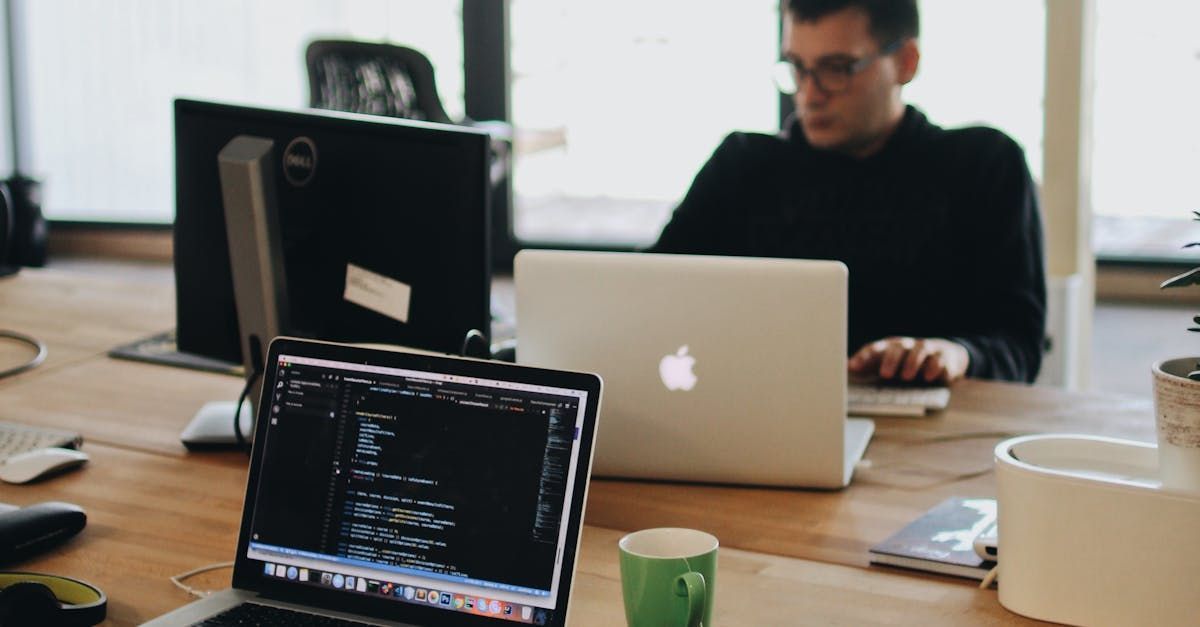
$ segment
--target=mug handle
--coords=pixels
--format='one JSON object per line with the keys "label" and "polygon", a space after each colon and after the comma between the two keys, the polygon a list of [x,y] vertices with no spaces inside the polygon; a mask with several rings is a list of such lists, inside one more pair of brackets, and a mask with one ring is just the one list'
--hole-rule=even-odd
{"label": "mug handle", "polygon": [[705,578],[701,573],[693,572],[687,572],[676,578],[675,591],[676,596],[687,597],[688,601],[688,611],[685,625],[688,627],[702,627],[702,621],[704,614],[705,601],[707,594]]}

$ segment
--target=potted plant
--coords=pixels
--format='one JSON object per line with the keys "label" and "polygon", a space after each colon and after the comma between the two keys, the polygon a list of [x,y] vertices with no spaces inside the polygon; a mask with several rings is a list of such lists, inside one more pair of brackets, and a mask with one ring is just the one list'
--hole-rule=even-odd
{"label": "potted plant", "polygon": [[[1160,361],[1153,366],[1154,388],[1154,401],[1159,449],[1160,477],[1165,488],[1178,489],[1200,494],[1200,359],[1190,357]],[[1200,285],[1200,266],[1162,282],[1161,289]],[[1200,333],[1200,314],[1192,318],[1195,325],[1188,330]],[[1184,248],[1200,247],[1200,242],[1192,242]],[[1200,211],[1194,211],[1194,220],[1200,221]]]}

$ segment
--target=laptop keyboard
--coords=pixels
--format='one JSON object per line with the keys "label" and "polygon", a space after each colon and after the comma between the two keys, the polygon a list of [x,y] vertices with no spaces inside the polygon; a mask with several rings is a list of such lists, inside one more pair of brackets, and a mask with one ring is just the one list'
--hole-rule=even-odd
{"label": "laptop keyboard", "polygon": [[929,410],[944,410],[950,401],[950,389],[945,387],[900,387],[854,384],[850,384],[847,393],[847,414],[854,415],[894,416],[922,416]]}
{"label": "laptop keyboard", "polygon": [[276,626],[285,627],[364,627],[372,624],[334,618],[252,603],[243,603],[194,625],[202,627],[249,626],[272,627]]}
{"label": "laptop keyboard", "polygon": [[77,446],[79,442],[79,436],[71,432],[60,430],[34,427],[13,423],[0,421],[0,463],[14,455],[37,449],[51,447],[70,447]]}

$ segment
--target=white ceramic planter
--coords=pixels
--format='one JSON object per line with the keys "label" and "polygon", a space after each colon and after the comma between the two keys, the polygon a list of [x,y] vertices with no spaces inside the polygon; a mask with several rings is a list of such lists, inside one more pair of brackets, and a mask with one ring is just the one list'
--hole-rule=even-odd
{"label": "white ceramic planter", "polygon": [[1187,373],[1196,369],[1197,357],[1160,361],[1153,366],[1154,398],[1159,454],[1159,471],[1163,487],[1172,489],[1200,494],[1200,382],[1186,378]]}
{"label": "white ceramic planter", "polygon": [[1107,627],[1178,626],[1196,627],[1200,618],[1200,542],[1196,541],[1196,522],[1200,520],[1200,496],[1167,489],[1158,483],[1158,451],[1153,444],[1088,435],[1042,434],[1015,438],[999,443],[995,450],[999,545],[999,602],[1009,610],[1031,618],[1075,625],[1099,625]]}

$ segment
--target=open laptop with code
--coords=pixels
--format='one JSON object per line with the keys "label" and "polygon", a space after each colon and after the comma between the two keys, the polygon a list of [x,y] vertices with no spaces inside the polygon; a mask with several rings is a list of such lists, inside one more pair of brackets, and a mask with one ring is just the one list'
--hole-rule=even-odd
{"label": "open laptop with code", "polygon": [[213,624],[338,624],[338,620],[383,625],[564,625],[581,530],[601,388],[595,375],[284,338],[270,345],[231,589],[166,614],[148,625]]}

